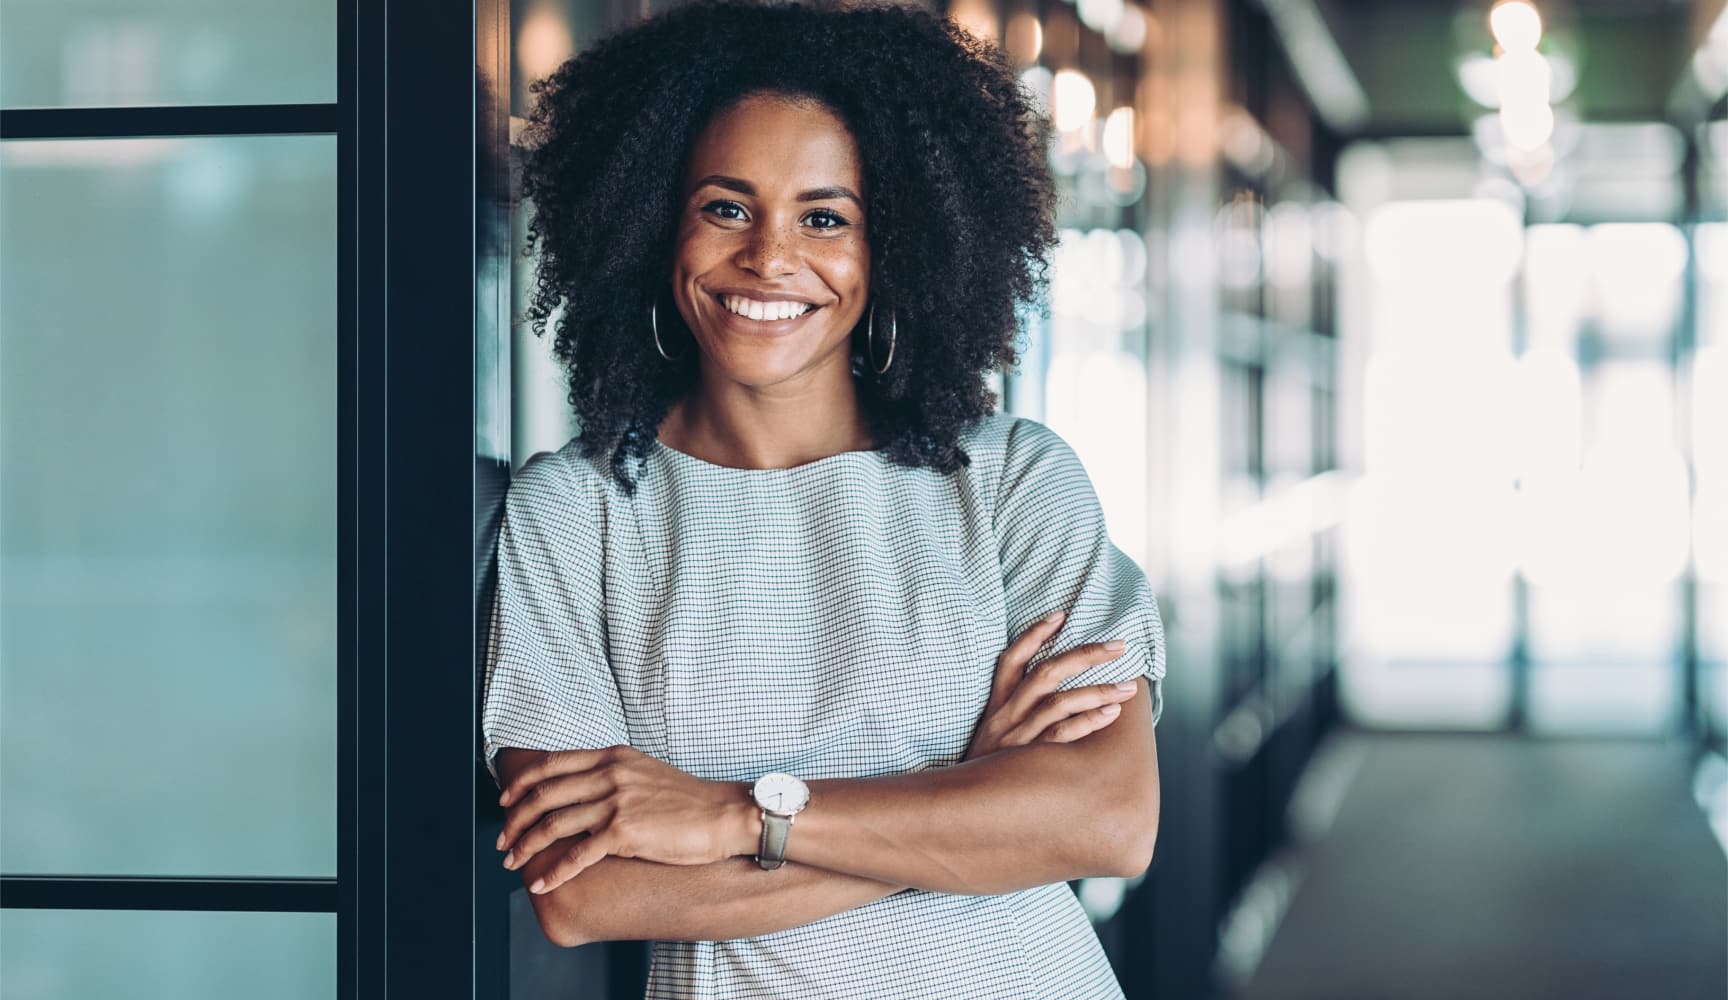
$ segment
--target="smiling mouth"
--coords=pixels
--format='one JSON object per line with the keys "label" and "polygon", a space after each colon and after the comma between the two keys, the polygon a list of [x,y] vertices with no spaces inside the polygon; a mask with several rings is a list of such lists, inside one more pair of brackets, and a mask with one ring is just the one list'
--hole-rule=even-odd
{"label": "smiling mouth", "polygon": [[799,319],[822,307],[808,303],[785,300],[768,301],[758,300],[736,295],[722,294],[715,297],[727,312],[742,320],[766,324]]}

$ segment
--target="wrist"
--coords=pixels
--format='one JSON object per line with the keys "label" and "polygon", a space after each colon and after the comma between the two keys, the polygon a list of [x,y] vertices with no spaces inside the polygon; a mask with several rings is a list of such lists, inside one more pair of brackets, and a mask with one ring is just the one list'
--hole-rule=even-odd
{"label": "wrist", "polygon": [[747,782],[723,782],[723,786],[728,792],[721,818],[725,846],[728,856],[755,856],[760,846],[762,833],[762,819],[760,807],[755,802],[752,793],[752,784]]}

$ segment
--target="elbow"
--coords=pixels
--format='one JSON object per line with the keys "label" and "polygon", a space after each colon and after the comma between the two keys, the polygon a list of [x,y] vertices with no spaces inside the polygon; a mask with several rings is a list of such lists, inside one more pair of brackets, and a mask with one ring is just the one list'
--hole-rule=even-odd
{"label": "elbow", "polygon": [[1134,832],[1130,838],[1127,849],[1121,852],[1117,860],[1120,867],[1114,874],[1123,878],[1136,878],[1144,874],[1150,866],[1153,858],[1157,832],[1157,826],[1155,818],[1150,824]]}
{"label": "elbow", "polygon": [[597,939],[579,918],[580,908],[569,905],[569,900],[557,898],[574,883],[568,883],[553,892],[543,894],[527,893],[544,936],[553,944],[561,948],[573,948],[591,943]]}
{"label": "elbow", "polygon": [[1124,878],[1135,878],[1146,872],[1153,859],[1159,824],[1159,807],[1157,790],[1155,786],[1147,795],[1136,797],[1141,801],[1124,801],[1108,819],[1108,827],[1097,840],[1105,848],[1098,860],[1102,875]]}

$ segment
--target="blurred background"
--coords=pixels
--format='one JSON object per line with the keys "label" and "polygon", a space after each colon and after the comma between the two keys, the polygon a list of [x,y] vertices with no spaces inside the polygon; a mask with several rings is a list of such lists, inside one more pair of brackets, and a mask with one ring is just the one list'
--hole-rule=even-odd
{"label": "blurred background", "polygon": [[[1005,409],[1046,422],[1075,446],[1098,488],[1115,541],[1144,567],[1166,616],[1169,672],[1159,742],[1164,806],[1157,857],[1144,878],[1076,883],[1129,998],[1724,998],[1728,984],[1728,19],[1722,0],[957,0],[934,8],[1004,47],[1053,120],[1062,236],[1047,313],[1026,316],[1021,366],[1000,382]],[[339,323],[351,82],[335,4],[8,0],[0,40],[0,629],[0,992],[7,996],[336,996],[356,959],[337,945],[356,873],[337,799],[362,765],[337,722],[357,668],[340,648],[350,494],[336,439],[356,333]],[[529,262],[511,259],[532,208],[513,195],[508,164],[531,82],[606,35],[666,7],[658,0],[494,0],[472,9],[476,127],[464,135],[476,206],[457,239],[475,261],[473,350],[474,521],[487,524],[510,469],[573,434],[546,342],[507,318],[526,304]],[[514,876],[488,865],[472,879],[474,996],[640,997],[646,949],[630,943],[557,950],[545,942]],[[486,858],[498,819],[481,793],[467,821]]]}

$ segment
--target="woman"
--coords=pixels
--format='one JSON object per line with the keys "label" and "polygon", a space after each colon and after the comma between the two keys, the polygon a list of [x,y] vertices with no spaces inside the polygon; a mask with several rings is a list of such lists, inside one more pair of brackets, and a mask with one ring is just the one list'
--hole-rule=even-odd
{"label": "woman", "polygon": [[1145,870],[1157,831],[1158,789],[1154,735],[1164,651],[1157,606],[1139,569],[1110,543],[1091,484],[1070,447],[1039,423],[995,414],[986,374],[1015,360],[1016,307],[1033,302],[1054,237],[1044,127],[998,54],[929,15],[900,9],[693,4],[615,36],[539,83],[526,178],[540,263],[533,319],[562,310],[556,337],[583,434],[526,464],[506,496],[482,728],[508,817],[498,845],[529,887],[542,928],[555,943],[655,939],[650,997],[1120,997],[1089,922],[1064,880]]}

